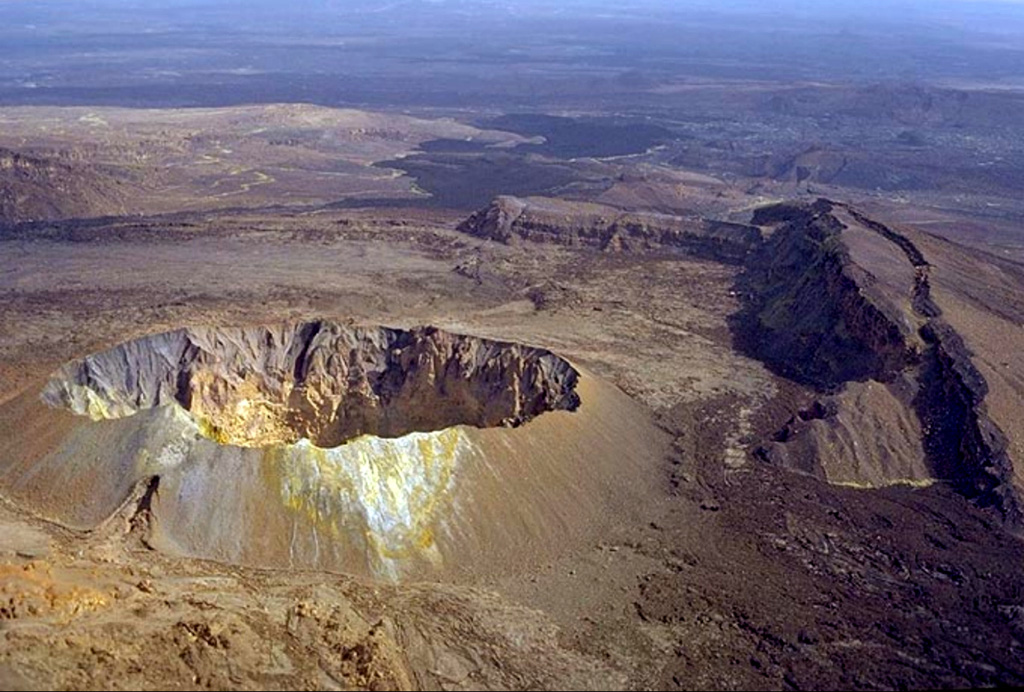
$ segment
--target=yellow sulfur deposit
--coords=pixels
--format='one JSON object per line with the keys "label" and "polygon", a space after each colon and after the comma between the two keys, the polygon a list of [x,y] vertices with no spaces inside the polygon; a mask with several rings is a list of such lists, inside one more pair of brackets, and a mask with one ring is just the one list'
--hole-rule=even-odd
{"label": "yellow sulfur deposit", "polygon": [[393,573],[393,561],[418,555],[432,561],[440,558],[434,542],[434,527],[443,516],[460,458],[472,448],[462,428],[450,428],[430,433],[412,433],[395,439],[364,435],[338,447],[323,450],[304,439],[293,445],[270,448],[265,452],[273,457],[284,504],[291,510],[303,515],[327,534],[339,540],[356,522],[362,530],[370,563],[384,576]]}

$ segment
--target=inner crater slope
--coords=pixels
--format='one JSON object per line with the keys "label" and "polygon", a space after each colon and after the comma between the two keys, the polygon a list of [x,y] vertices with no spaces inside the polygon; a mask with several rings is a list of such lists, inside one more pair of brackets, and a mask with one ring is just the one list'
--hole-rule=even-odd
{"label": "inner crater slope", "polygon": [[0,453],[0,489],[9,498],[71,528],[92,532],[120,513],[147,544],[170,553],[279,568],[327,569],[388,578],[486,571],[511,559],[539,558],[574,538],[587,540],[602,529],[603,518],[629,509],[645,494],[665,444],[662,434],[624,394],[549,350],[420,327],[406,330],[316,321],[267,327],[181,329],[134,340],[62,366],[47,382],[0,406],[0,430],[11,443]]}
{"label": "inner crater slope", "polygon": [[207,435],[219,442],[252,448],[294,443],[305,438],[319,447],[336,447],[363,434],[389,438],[465,425],[482,428],[519,425],[547,411],[577,409],[577,371],[566,361],[545,350],[444,332],[433,328],[406,330],[341,326],[320,321],[274,328],[216,329],[183,329],[140,339],[65,366],[48,384],[42,395],[47,402],[96,419],[125,417],[144,409],[176,403],[190,413]]}

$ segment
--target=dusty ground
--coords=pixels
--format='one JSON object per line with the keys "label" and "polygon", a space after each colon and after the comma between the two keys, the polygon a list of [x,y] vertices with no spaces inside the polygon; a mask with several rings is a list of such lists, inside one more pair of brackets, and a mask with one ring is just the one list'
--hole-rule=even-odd
{"label": "dusty ground", "polygon": [[[754,451],[793,426],[844,430],[822,415],[824,395],[775,374],[857,320],[865,294],[896,296],[894,310],[917,327],[923,275],[950,325],[964,335],[960,353],[990,390],[960,409],[970,429],[980,411],[1007,435],[1008,458],[1024,459],[1024,100],[1010,8],[998,15],[999,37],[973,5],[964,13],[844,16],[841,32],[828,3],[801,4],[800,17],[763,9],[676,13],[671,3],[648,3],[651,13],[610,6],[598,17],[583,3],[209,3],[176,19],[158,4],[0,2],[0,488],[8,487],[12,455],[45,490],[32,454],[64,431],[51,409],[21,427],[7,413],[30,400],[34,407],[44,378],[72,358],[181,325],[241,325],[313,318],[403,326],[433,324],[454,331],[547,346],[632,397],[628,409],[644,426],[604,425],[593,439],[554,428],[549,416],[532,421],[588,463],[555,480],[521,474],[556,509],[522,522],[533,544],[395,584],[346,574],[262,568],[171,556],[153,546],[160,504],[139,484],[115,516],[91,531],[71,531],[0,494],[0,689],[932,689],[1024,685],[1024,546],[997,511],[966,500],[926,457],[929,419],[896,395],[980,392],[907,368],[893,383],[854,378],[835,397],[843,408],[834,418],[855,431],[830,451],[785,468]],[[863,275],[845,294],[810,276],[813,291],[784,291],[774,316],[798,335],[769,369],[751,355],[744,305],[753,302],[739,269],[671,254],[671,245],[638,256],[567,249],[556,244],[503,247],[454,232],[460,220],[498,195],[532,195],[749,224],[753,210],[771,202],[825,197],[853,205],[914,239],[928,260],[928,270],[865,231],[846,235]],[[619,469],[631,505],[584,521],[571,502],[590,486],[565,481]],[[627,442],[610,430],[652,430],[640,454],[621,454]],[[943,460],[990,459],[955,436]],[[572,515],[588,530],[573,532],[546,518]],[[834,302],[805,294],[842,295],[847,311],[834,321]],[[495,537],[516,520],[493,509]],[[64,457],[111,464],[103,450]],[[527,425],[509,432],[541,447]],[[238,535],[239,542],[264,540],[269,530]]]}
{"label": "dusty ground", "polygon": [[648,407],[677,440],[644,507],[591,546],[567,545],[556,559],[523,559],[500,575],[466,573],[435,584],[376,584],[334,575],[262,571],[163,556],[146,548],[126,515],[89,534],[73,534],[11,506],[3,506],[0,680],[5,687],[290,688],[406,687],[475,688],[873,688],[1022,684],[1023,547],[994,521],[943,487],[862,491],[838,488],[753,461],[747,453],[762,432],[774,430],[811,395],[734,352],[727,317],[737,309],[733,268],[675,257],[641,258],[541,247],[506,248],[454,233],[455,216],[410,211],[204,216],[8,233],[0,243],[0,398],[7,398],[67,360],[141,335],[185,324],[241,324],[313,317],[397,325],[423,324],[550,347],[617,385]]}
{"label": "dusty ground", "polygon": [[0,177],[3,183],[0,216],[8,220],[147,214],[193,210],[248,208],[270,205],[297,206],[342,201],[350,198],[421,199],[427,195],[399,170],[377,167],[372,164],[409,155],[423,142],[441,138],[472,139],[480,144],[506,150],[530,139],[512,133],[483,130],[445,118],[426,119],[349,109],[327,109],[299,103],[226,109],[34,108],[5,108],[0,115]]}

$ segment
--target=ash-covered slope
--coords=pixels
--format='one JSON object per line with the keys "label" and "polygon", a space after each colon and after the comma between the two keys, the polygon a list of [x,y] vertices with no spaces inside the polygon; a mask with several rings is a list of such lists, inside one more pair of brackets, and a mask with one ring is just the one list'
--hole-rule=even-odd
{"label": "ash-covered slope", "polygon": [[327,569],[387,578],[495,570],[593,536],[612,518],[625,516],[656,480],[653,470],[665,452],[665,440],[646,412],[613,387],[596,380],[547,350],[423,328],[404,330],[313,322],[270,327],[183,329],[140,339],[66,365],[44,386],[0,406],[0,487],[7,496],[62,524],[91,531],[119,512],[144,525],[147,542],[168,552],[265,567]]}
{"label": "ash-covered slope", "polygon": [[931,295],[932,265],[911,238],[846,206],[822,200],[811,205],[785,204],[756,211],[753,221],[772,234],[750,263],[741,284],[748,305],[737,321],[743,347],[781,373],[811,386],[825,394],[815,405],[796,416],[759,451],[764,458],[821,475],[834,482],[863,485],[948,483],[981,506],[993,506],[1014,523],[1020,520],[1020,482],[1008,452],[1008,438],[989,415],[986,400],[990,390],[957,329],[945,319],[942,307]]}
{"label": "ash-covered slope", "polygon": [[707,219],[698,216],[686,217],[642,211],[629,211],[607,205],[540,197],[522,198],[502,196],[469,217],[459,226],[459,230],[477,237],[509,244],[520,241],[548,243],[572,247],[588,247],[605,251],[635,253],[649,251],[675,252],[731,263],[742,263],[761,242],[760,230],[751,226]]}

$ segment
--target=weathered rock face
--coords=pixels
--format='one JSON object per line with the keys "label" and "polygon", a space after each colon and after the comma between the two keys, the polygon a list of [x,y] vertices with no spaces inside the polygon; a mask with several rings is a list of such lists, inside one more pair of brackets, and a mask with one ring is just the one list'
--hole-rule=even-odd
{"label": "weathered rock face", "polygon": [[485,208],[473,214],[459,226],[459,230],[474,236],[508,244],[520,241],[547,243],[573,247],[588,247],[610,252],[636,253],[654,251],[675,252],[731,263],[741,263],[761,242],[761,232],[755,227],[695,217],[675,216],[650,212],[632,212],[604,205],[546,198],[520,198],[500,196]]}
{"label": "weathered rock face", "polygon": [[123,210],[126,190],[118,180],[109,175],[102,167],[81,165],[70,156],[34,156],[0,148],[0,224],[28,221],[58,219],[76,216],[94,216]]}
{"label": "weathered rock face", "polygon": [[936,318],[923,328],[922,332],[929,345],[919,379],[920,389],[915,403],[926,432],[924,439],[925,449],[938,477],[948,479],[956,490],[982,506],[994,506],[1019,525],[1022,519],[1020,498],[1014,492],[1012,481],[1014,469],[1007,452],[1007,437],[988,415],[985,399],[989,392],[988,384],[975,366],[961,336],[946,322]]}
{"label": "weathered rock face", "polygon": [[743,342],[752,353],[780,372],[829,394],[793,419],[758,451],[763,458],[851,485],[883,485],[889,482],[927,484],[932,478],[944,481],[981,506],[993,506],[1014,523],[1022,518],[1004,433],[988,416],[985,400],[989,389],[959,334],[945,321],[930,292],[930,263],[908,237],[843,205],[821,200],[812,205],[781,204],[757,211],[753,222],[774,228],[772,237],[750,264],[742,283],[748,303],[743,316]]}
{"label": "weathered rock face", "polygon": [[811,206],[780,205],[757,211],[753,223],[776,226],[773,235],[750,261],[743,286],[748,302],[743,322],[750,333],[744,335],[757,356],[787,376],[819,388],[829,389],[851,380],[875,379],[885,381],[920,358],[914,329],[890,299],[869,289],[876,279],[850,260],[850,252],[840,238],[844,227],[825,203]]}
{"label": "weathered rock face", "polygon": [[959,334],[946,321],[930,290],[931,265],[908,235],[864,216],[848,206],[822,199],[814,203],[783,203],[755,210],[750,226],[718,225],[704,219],[629,212],[607,206],[553,199],[500,197],[459,226],[463,232],[504,243],[535,242],[619,252],[677,252],[744,265],[737,287],[745,305],[732,321],[739,346],[779,374],[816,390],[820,398],[811,408],[798,413],[756,451],[762,458],[822,477],[830,482],[862,487],[894,484],[926,485],[938,480],[955,488],[979,505],[995,507],[1014,522],[1020,519],[1020,502],[1006,436],[988,415],[985,400],[989,389]]}
{"label": "weathered rock face", "polygon": [[136,340],[65,366],[51,379],[43,394],[45,401],[97,419],[121,418],[149,408],[176,403],[191,413],[205,435],[219,442],[248,447],[291,444],[305,438],[318,447],[330,448],[365,434],[389,438],[465,425],[483,428],[519,425],[547,411],[576,409],[580,400],[575,390],[578,374],[567,361],[541,349],[452,334],[428,327],[411,330],[346,327],[324,321],[282,326],[228,329],[183,329]]}

